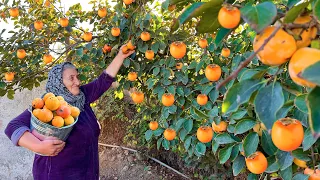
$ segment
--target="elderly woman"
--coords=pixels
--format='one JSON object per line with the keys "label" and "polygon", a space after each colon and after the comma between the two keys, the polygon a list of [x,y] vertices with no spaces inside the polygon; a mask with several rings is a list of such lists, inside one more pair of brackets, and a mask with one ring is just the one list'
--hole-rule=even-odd
{"label": "elderly woman", "polygon": [[31,113],[27,110],[12,120],[8,125],[5,130],[6,135],[10,138],[14,145],[21,146],[30,150],[36,152],[33,165],[33,175],[35,180],[61,180],[65,179],[72,180],[98,180],[99,178],[98,137],[100,133],[99,125],[93,111],[89,105],[99,98],[111,85],[125,58],[131,55],[135,51],[131,51],[126,54],[122,52],[123,45],[118,54],[107,68],[98,78],[91,82],[81,86],[78,77],[78,73],[75,66],[68,62],[56,65],[50,71],[48,77],[48,81],[46,85],[46,91],[62,96],[68,103],[79,108],[81,111],[78,120],[68,138],[65,142],[58,140],[40,140],[30,133],[30,121]]}

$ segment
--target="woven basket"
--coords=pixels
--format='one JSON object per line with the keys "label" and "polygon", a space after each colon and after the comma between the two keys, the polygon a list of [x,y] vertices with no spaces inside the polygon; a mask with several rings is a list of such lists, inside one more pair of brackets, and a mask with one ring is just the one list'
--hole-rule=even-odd
{"label": "woven basket", "polygon": [[52,125],[45,123],[37,119],[32,113],[32,108],[28,108],[31,113],[31,120],[30,127],[32,134],[34,134],[37,138],[41,140],[50,139],[59,139],[63,141],[64,141],[67,139],[75,124],[78,120],[78,117],[76,118],[74,123],[67,126],[64,126],[60,128],[52,126]]}

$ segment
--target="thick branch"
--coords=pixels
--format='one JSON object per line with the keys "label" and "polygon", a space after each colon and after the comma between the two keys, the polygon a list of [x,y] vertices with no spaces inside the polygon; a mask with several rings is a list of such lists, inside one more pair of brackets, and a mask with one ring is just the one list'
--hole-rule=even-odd
{"label": "thick branch", "polygon": [[264,42],[260,47],[257,51],[256,51],[244,61],[240,63],[240,64],[236,70],[224,80],[216,86],[217,91],[219,89],[227,83],[233,79],[236,78],[240,71],[250,63],[253,59],[265,46],[275,35],[281,28],[281,26],[278,26],[267,39],[266,38]]}

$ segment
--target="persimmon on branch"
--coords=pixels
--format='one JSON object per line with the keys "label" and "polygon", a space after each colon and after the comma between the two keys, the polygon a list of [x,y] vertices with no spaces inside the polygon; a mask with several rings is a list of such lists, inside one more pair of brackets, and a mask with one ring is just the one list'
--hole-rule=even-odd
{"label": "persimmon on branch", "polygon": [[253,59],[265,46],[276,34],[282,27],[283,26],[277,26],[275,30],[272,33],[267,39],[266,38],[264,42],[260,47],[260,48],[247,58],[245,61],[241,62],[237,69],[224,80],[216,86],[217,91],[218,90],[227,83],[232,80],[236,78],[241,70],[249,64]]}

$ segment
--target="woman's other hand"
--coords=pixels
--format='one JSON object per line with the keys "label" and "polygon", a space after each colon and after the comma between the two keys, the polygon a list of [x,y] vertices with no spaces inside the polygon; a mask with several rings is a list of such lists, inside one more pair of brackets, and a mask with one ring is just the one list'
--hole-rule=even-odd
{"label": "woman's other hand", "polygon": [[40,142],[37,153],[39,153],[43,155],[50,156],[55,156],[57,155],[62,151],[65,146],[65,142],[61,141],[62,140],[51,139],[47,139]]}

